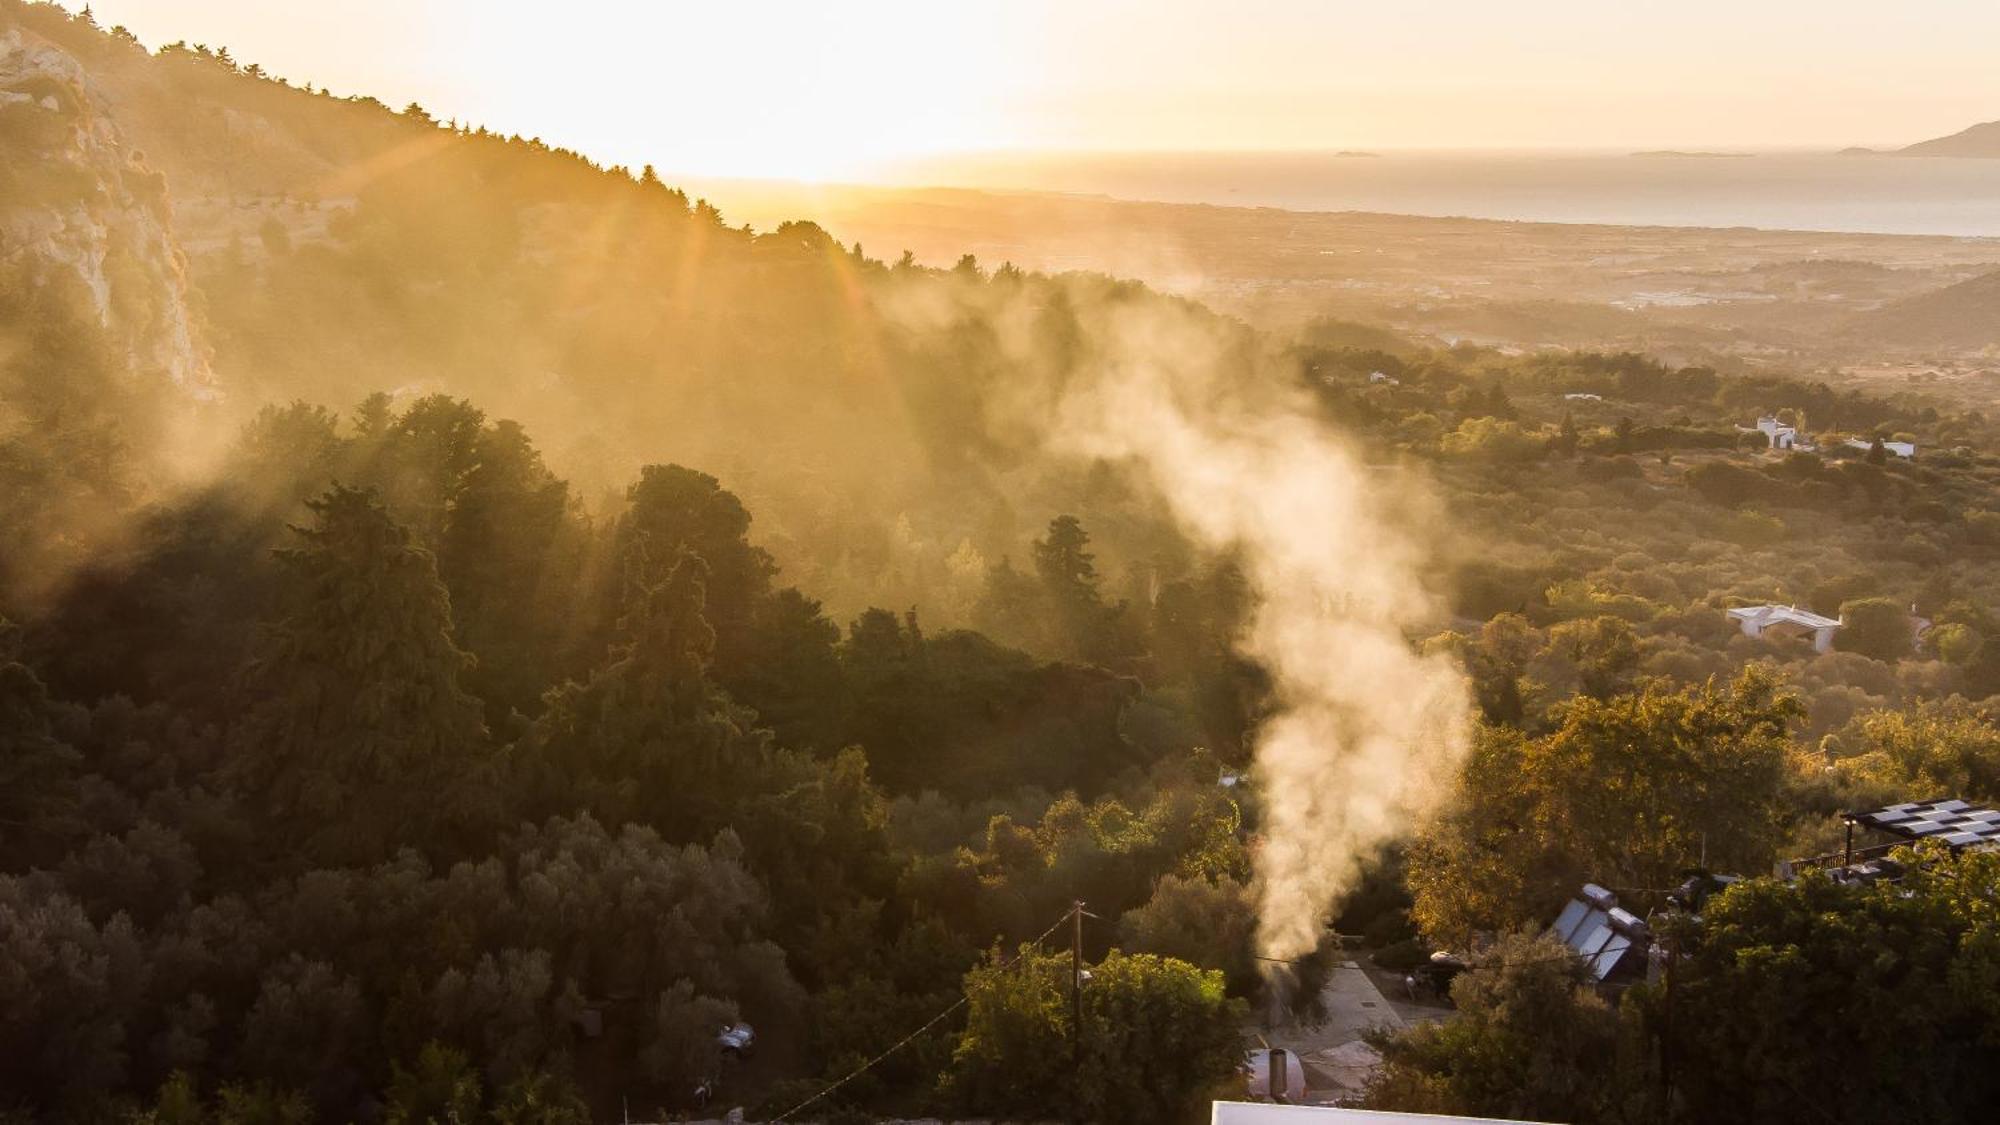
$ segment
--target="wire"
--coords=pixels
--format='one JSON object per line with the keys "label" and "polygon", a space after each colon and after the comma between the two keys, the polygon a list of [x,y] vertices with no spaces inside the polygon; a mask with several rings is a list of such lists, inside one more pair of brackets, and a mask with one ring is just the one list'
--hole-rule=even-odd
{"label": "wire", "polygon": [[[957,1000],[891,1046],[823,1089],[770,1120],[772,1125],[776,1125],[827,1096],[875,1066],[952,1014],[969,1003],[969,997],[961,994]],[[1081,910],[1080,904],[1067,911],[1039,935],[1025,944],[1038,945]],[[1022,959],[1017,953],[1014,958],[1001,964],[1002,968],[1008,967]]]}
{"label": "wire", "polygon": [[[1500,964],[1515,965],[1530,965],[1585,962],[1594,959],[1572,951],[1565,954],[1539,955],[1534,957],[1512,958],[1503,962],[1485,959],[1477,955],[1467,958],[1464,969],[1474,970]],[[1312,964],[1307,960],[1290,960],[1260,956],[1254,956],[1255,960],[1288,965],[1303,966]],[[1336,963],[1328,967],[1339,969],[1367,970],[1357,963],[1352,966]],[[1394,970],[1382,970],[1389,973]]]}

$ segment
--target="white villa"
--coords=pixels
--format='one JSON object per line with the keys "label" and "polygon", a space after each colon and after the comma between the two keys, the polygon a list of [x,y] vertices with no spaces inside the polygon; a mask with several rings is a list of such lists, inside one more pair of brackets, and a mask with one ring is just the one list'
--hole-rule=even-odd
{"label": "white villa", "polygon": [[1823,653],[1831,650],[1834,634],[1844,622],[1790,606],[1762,605],[1727,609],[1728,616],[1739,623],[1741,630],[1748,637],[1761,638],[1767,635],[1780,636],[1800,636],[1811,633],[1815,651]]}
{"label": "white villa", "polygon": [[[1781,423],[1775,415],[1760,417],[1753,428],[1756,432],[1762,432],[1766,437],[1772,450],[1809,450],[1814,447],[1795,427]],[[1739,428],[1746,433],[1752,430]]]}

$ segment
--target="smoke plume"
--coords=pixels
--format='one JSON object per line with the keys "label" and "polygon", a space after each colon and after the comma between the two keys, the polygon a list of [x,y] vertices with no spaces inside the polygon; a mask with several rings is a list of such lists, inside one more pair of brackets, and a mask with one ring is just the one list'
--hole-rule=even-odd
{"label": "smoke plume", "polygon": [[1071,381],[1056,403],[1057,444],[1081,455],[1120,460],[1144,472],[1187,533],[1212,549],[1236,551],[1258,595],[1258,609],[1237,644],[1274,677],[1277,711],[1257,733],[1255,771],[1265,808],[1264,837],[1257,855],[1260,953],[1291,960],[1317,948],[1330,911],[1378,846],[1408,828],[1447,785],[1468,744],[1468,705],[1462,674],[1448,658],[1417,654],[1408,634],[1435,617],[1436,605],[1419,578],[1424,553],[1412,534],[1423,500],[1410,489],[1378,479],[1321,421],[1300,387],[1254,374],[1239,341],[1207,318],[1164,311],[1156,305],[1106,309],[1089,377]]}

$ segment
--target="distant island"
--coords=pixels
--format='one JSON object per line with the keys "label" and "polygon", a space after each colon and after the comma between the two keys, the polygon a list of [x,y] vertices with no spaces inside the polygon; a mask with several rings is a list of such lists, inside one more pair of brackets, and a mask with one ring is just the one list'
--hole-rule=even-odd
{"label": "distant island", "polygon": [[1342,158],[1378,158],[1380,154],[1372,152],[1356,150],[1341,150],[1332,155]]}
{"label": "distant island", "polygon": [[1631,156],[1641,158],[1746,158],[1755,155],[1751,153],[1702,151],[1662,150],[1652,150],[1630,153]]}
{"label": "distant island", "polygon": [[1974,125],[1958,133],[1914,144],[1896,151],[1896,155],[1995,158],[2000,158],[2000,120]]}
{"label": "distant island", "polygon": [[1857,146],[1839,150],[1838,156],[1920,156],[1976,158],[2000,158],[2000,120],[1975,125],[1954,134],[1917,143],[1899,149],[1883,150]]}

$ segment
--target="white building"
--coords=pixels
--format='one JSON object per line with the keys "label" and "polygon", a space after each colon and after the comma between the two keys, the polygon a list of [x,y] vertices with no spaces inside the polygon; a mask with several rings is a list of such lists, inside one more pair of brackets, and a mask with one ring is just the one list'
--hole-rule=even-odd
{"label": "white building", "polygon": [[1758,419],[1754,428],[1765,435],[1771,449],[1778,450],[1806,449],[1810,448],[1810,443],[1805,441],[1798,432],[1795,427],[1781,423],[1775,416],[1763,416]]}
{"label": "white building", "polygon": [[1603,401],[1601,394],[1588,392],[1569,392],[1564,394],[1564,399],[1568,401],[1584,401],[1599,402]]}
{"label": "white building", "polygon": [[[1914,457],[1916,450],[1914,443],[1884,440],[1882,444],[1887,452],[1896,456],[1907,459]],[[1874,442],[1857,438],[1848,438],[1846,444],[1851,447],[1863,450],[1870,450]]]}
{"label": "white building", "polygon": [[1728,616],[1737,622],[1745,636],[1761,638],[1767,635],[1784,636],[1812,635],[1814,650],[1823,653],[1831,650],[1834,634],[1844,622],[1790,606],[1762,605],[1727,609]]}

